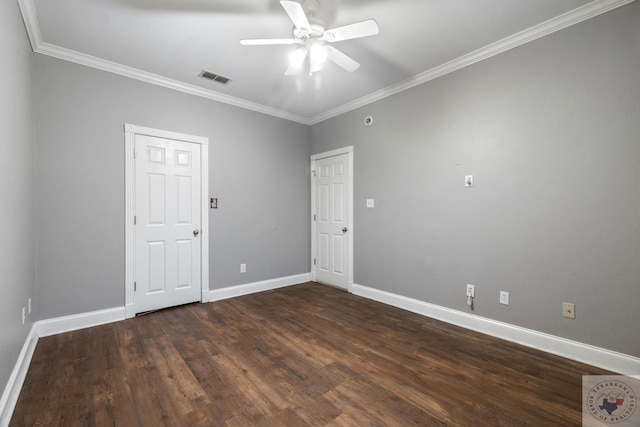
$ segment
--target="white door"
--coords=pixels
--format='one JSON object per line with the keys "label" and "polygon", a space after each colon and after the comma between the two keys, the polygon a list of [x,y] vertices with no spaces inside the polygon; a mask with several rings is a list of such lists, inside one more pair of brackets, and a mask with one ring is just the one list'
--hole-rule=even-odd
{"label": "white door", "polygon": [[350,245],[351,237],[350,222],[351,202],[349,153],[315,159],[315,247],[315,269],[317,281],[348,289],[350,277]]}
{"label": "white door", "polygon": [[138,313],[201,300],[201,188],[201,148],[199,144],[152,136],[136,134],[135,139],[135,278],[135,312]]}

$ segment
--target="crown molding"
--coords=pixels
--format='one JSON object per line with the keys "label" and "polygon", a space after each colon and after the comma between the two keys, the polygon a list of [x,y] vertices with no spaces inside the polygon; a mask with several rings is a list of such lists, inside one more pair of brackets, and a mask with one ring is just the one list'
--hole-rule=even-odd
{"label": "crown molding", "polygon": [[18,0],[18,4],[21,12],[29,40],[33,51],[35,52],[38,47],[42,42],[41,34],[33,0]]}
{"label": "crown molding", "polygon": [[203,88],[166,77],[127,66],[43,42],[40,42],[34,52],[119,75],[174,90],[260,113],[308,125],[310,121],[305,117],[301,116],[256,103]]}
{"label": "crown molding", "polygon": [[47,43],[42,41],[35,6],[32,0],[18,0],[29,39],[34,52],[119,75],[196,96],[283,119],[309,125],[309,118],[263,105],[196,86],[163,76],[141,70],[121,64]]}
{"label": "crown molding", "polygon": [[337,116],[409,89],[502,53],[506,51],[543,37],[635,1],[636,0],[596,0],[590,3],[498,41],[419,74],[399,83],[390,86],[313,117],[309,120],[312,125]]}
{"label": "crown molding", "polygon": [[462,56],[405,80],[315,116],[306,117],[210,90],[162,76],[43,42],[40,31],[33,0],[18,0],[29,39],[34,52],[50,56],[174,90],[257,112],[307,125],[313,125],[396,94],[499,54],[630,3],[637,0],[596,0],[583,6]]}

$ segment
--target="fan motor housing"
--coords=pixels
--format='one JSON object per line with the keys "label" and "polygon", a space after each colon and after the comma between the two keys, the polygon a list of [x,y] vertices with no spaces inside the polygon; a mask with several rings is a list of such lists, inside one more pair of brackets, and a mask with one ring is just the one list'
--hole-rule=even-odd
{"label": "fan motor housing", "polygon": [[318,24],[311,24],[311,34],[306,34],[305,32],[301,31],[294,26],[293,31],[293,37],[297,39],[316,38],[321,38],[325,30],[325,26]]}
{"label": "fan motor housing", "polygon": [[339,2],[338,0],[322,0],[322,4],[317,0],[303,0],[301,3],[303,10],[310,24],[315,24],[323,27],[323,29],[333,22],[336,16]]}
{"label": "fan motor housing", "polygon": [[316,17],[319,9],[320,5],[318,0],[305,0],[302,2],[302,6],[306,16],[310,20]]}

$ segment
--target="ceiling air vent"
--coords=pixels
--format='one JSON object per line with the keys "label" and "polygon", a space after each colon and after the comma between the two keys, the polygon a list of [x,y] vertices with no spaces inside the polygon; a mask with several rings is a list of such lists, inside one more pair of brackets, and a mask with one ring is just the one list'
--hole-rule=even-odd
{"label": "ceiling air vent", "polygon": [[215,81],[222,84],[228,84],[232,80],[229,78],[206,70],[202,70],[199,74],[198,76],[204,78]]}

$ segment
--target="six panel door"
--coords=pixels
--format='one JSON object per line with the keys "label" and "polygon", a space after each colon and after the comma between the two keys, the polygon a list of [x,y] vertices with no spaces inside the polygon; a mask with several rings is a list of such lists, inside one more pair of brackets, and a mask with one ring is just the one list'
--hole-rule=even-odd
{"label": "six panel door", "polygon": [[316,160],[315,180],[316,200],[316,279],[321,282],[347,289],[349,279],[348,268],[349,264],[348,253],[350,234],[348,229],[349,225],[349,171],[348,154],[339,155]]}
{"label": "six panel door", "polygon": [[136,231],[135,312],[139,313],[201,300],[201,248],[199,235],[201,227],[200,182],[201,177],[199,144],[137,134],[135,138],[135,192]]}

